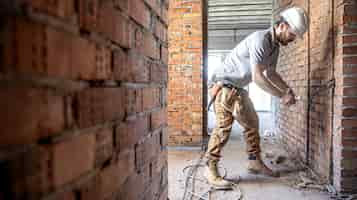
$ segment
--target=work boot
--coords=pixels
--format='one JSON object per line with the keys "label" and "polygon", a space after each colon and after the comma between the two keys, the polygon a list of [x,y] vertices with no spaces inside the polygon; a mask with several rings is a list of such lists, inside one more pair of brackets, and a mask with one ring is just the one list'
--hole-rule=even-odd
{"label": "work boot", "polygon": [[260,156],[251,156],[249,157],[248,166],[248,170],[250,173],[257,174],[261,174],[273,177],[279,177],[279,173],[277,172],[275,172],[266,166],[264,162],[262,160]]}
{"label": "work boot", "polygon": [[217,166],[217,161],[208,161],[208,164],[206,170],[206,177],[209,184],[216,189],[231,189],[232,187],[232,183],[228,181],[223,179],[219,174]]}

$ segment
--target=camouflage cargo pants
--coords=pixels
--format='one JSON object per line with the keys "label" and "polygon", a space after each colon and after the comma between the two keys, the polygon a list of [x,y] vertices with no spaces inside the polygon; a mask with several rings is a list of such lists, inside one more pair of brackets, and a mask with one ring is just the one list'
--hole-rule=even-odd
{"label": "camouflage cargo pants", "polygon": [[206,154],[206,157],[210,160],[215,161],[219,161],[221,151],[227,142],[229,138],[232,127],[233,121],[237,120],[239,124],[243,127],[244,131],[243,131],[245,139],[247,146],[247,153],[251,156],[255,156],[260,153],[260,147],[259,124],[258,116],[250,99],[247,91],[243,89],[239,89],[235,95],[230,96],[231,89],[223,87],[217,95],[214,105],[215,110],[216,122],[215,127],[211,136],[210,137]]}

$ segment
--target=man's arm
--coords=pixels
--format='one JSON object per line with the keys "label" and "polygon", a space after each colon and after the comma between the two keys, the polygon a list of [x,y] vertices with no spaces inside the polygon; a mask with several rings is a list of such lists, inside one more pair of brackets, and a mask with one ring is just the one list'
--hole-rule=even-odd
{"label": "man's arm", "polygon": [[267,69],[266,74],[268,78],[272,83],[273,84],[279,88],[283,93],[287,93],[286,92],[289,88],[289,87],[286,83],[281,77],[275,70],[268,70]]}
{"label": "man's arm", "polygon": [[252,74],[252,78],[255,83],[264,90],[274,96],[280,97],[280,98],[284,96],[284,92],[282,91],[270,82],[270,80],[265,76],[263,72],[266,67],[266,66],[260,64],[256,64],[253,68]]}

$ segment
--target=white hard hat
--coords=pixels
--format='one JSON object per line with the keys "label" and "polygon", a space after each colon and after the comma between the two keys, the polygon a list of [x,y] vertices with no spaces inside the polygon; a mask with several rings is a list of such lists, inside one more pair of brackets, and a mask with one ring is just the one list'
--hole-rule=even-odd
{"label": "white hard hat", "polygon": [[302,8],[296,7],[292,7],[285,10],[280,13],[280,16],[284,18],[284,19],[289,25],[297,36],[301,38],[302,38],[305,32],[307,31],[308,27],[308,18],[305,12]]}

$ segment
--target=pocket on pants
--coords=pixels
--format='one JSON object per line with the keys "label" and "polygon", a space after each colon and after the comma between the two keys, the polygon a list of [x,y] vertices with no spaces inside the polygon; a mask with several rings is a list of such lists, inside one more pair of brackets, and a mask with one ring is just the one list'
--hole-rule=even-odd
{"label": "pocket on pants", "polygon": [[222,88],[222,92],[221,96],[220,101],[221,106],[226,110],[232,113],[233,113],[234,106],[234,102],[235,102],[237,98],[236,99],[236,95],[233,95],[230,99],[229,95],[231,91],[231,89],[226,88]]}
{"label": "pocket on pants", "polygon": [[240,115],[242,107],[242,104],[238,101],[240,100],[236,100],[235,102],[234,100],[233,106],[233,110],[232,114],[234,118],[236,118]]}

